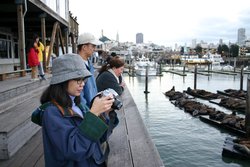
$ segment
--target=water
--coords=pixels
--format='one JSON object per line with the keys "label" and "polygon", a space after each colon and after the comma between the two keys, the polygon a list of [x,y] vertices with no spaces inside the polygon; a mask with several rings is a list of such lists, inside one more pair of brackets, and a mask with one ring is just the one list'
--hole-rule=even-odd
{"label": "water", "polygon": [[[174,86],[176,91],[181,91],[185,90],[189,87],[194,88],[193,79],[194,74],[191,73],[184,77],[168,73],[164,73],[163,77],[149,77],[148,84],[148,91],[150,92],[147,96],[144,94],[145,86],[145,77],[130,77],[124,74],[124,79],[135,101],[146,126],[156,146],[165,165],[171,167],[243,167],[250,166],[250,162],[223,157],[221,155],[225,138],[225,137],[230,136],[235,137],[227,132],[205,123],[187,113],[171,104],[167,97],[163,93],[169,90]],[[235,89],[240,89],[240,75],[234,76],[230,76],[219,74],[214,74],[210,77],[206,76],[198,75],[197,82],[197,89],[204,89],[212,92],[216,92],[216,90]],[[246,90],[247,74],[244,78],[243,90]]]}

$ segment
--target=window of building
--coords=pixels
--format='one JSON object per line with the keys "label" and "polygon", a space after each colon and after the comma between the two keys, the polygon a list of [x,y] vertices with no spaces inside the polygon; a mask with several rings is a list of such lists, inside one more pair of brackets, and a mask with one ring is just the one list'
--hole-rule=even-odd
{"label": "window of building", "polygon": [[18,44],[17,39],[14,39],[14,56],[15,58],[19,58],[18,48]]}
{"label": "window of building", "polygon": [[8,35],[0,34],[0,58],[11,58],[11,43],[10,36]]}

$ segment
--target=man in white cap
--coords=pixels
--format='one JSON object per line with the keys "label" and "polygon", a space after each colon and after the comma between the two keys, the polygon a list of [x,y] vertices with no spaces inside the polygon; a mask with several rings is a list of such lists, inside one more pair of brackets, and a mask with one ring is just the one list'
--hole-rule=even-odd
{"label": "man in white cap", "polygon": [[81,94],[81,101],[89,107],[90,107],[91,103],[91,100],[96,96],[97,92],[97,88],[94,75],[94,68],[90,60],[88,59],[92,56],[95,51],[97,45],[101,45],[102,43],[102,42],[95,38],[94,35],[93,35],[89,33],[82,33],[78,38],[78,45],[77,43],[78,54],[81,56],[85,63],[86,67],[90,72],[92,75],[87,81],[85,85],[84,89]]}

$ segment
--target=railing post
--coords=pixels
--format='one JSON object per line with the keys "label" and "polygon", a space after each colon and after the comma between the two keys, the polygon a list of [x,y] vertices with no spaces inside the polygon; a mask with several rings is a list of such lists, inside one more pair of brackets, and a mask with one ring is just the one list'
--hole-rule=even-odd
{"label": "railing post", "polygon": [[234,73],[236,70],[236,56],[234,59]]}
{"label": "railing post", "polygon": [[242,92],[243,88],[243,79],[244,75],[243,66],[241,66],[240,80],[240,89]]}
{"label": "railing post", "polygon": [[250,138],[250,80],[248,77],[247,82],[247,99],[246,103],[247,101],[246,107],[247,105],[246,109],[245,120],[246,136],[249,140]]}
{"label": "railing post", "polygon": [[147,93],[145,94],[149,93],[148,88],[148,66],[149,68],[148,64],[146,67],[145,80],[145,89],[144,93]]}
{"label": "railing post", "polygon": [[183,74],[185,74],[185,64],[184,62],[183,69]]}
{"label": "railing post", "polygon": [[197,85],[196,87],[197,83],[197,64],[195,65],[194,74],[194,90],[196,90],[196,89]]}

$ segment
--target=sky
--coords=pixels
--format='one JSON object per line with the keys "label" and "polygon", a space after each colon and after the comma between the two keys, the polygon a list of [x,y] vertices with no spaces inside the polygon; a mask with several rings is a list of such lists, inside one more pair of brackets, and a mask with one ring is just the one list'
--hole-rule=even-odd
{"label": "sky", "polygon": [[118,33],[119,35],[119,42],[135,42],[137,33],[143,33],[144,43],[151,42],[160,45],[168,46],[181,45],[191,45],[192,39],[196,39],[197,43],[203,40],[204,42],[218,44],[220,39],[223,39],[223,42],[227,44],[230,42],[234,43],[237,42],[237,33],[239,28],[245,28],[247,39],[250,39],[250,0],[239,0],[235,1],[223,0],[87,0],[69,0],[69,9],[74,17],[76,16],[79,24],[79,33],[90,32],[98,38],[101,37],[103,30],[103,35],[111,39],[115,40]]}

